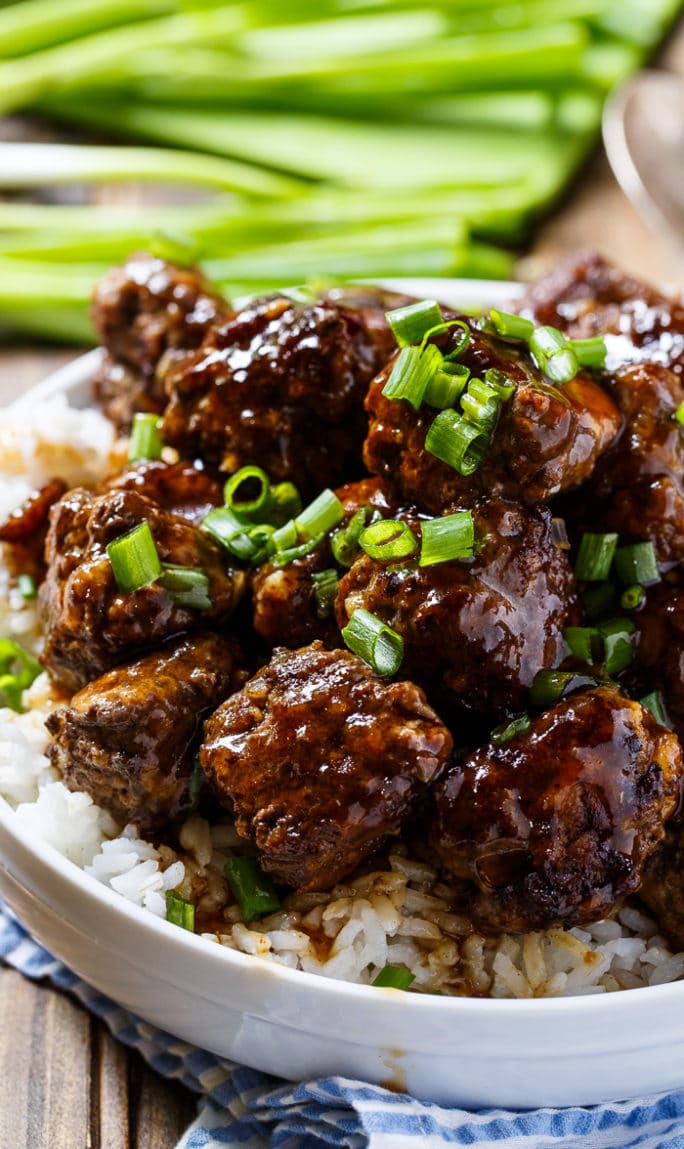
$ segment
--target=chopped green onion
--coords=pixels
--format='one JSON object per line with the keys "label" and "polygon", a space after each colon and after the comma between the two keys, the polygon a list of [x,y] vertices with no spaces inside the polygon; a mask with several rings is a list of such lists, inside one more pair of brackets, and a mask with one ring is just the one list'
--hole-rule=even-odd
{"label": "chopped green onion", "polygon": [[294,519],[290,519],[281,526],[275,530],[271,537],[271,541],[276,551],[283,551],[297,545],[298,534]]}
{"label": "chopped green onion", "polygon": [[225,863],[224,872],[245,921],[248,922],[255,918],[277,911],[280,907],[280,900],[272,881],[261,869],[257,860],[252,857],[233,857]]}
{"label": "chopped green onion", "polygon": [[560,383],[568,382],[576,376],[579,368],[579,364],[576,354],[565,336],[556,328],[549,326],[542,326],[534,329],[528,341],[530,351],[537,365],[542,372],[551,382]]}
{"label": "chopped green onion", "polygon": [[349,649],[362,658],[380,675],[393,675],[399,670],[403,657],[404,644],[403,638],[374,615],[363,608],[358,608],[352,615],[347,626],[341,632],[344,640]]}
{"label": "chopped green onion", "polygon": [[[617,546],[618,538],[617,533],[610,533],[600,534],[585,532],[582,537],[574,569],[576,578],[585,581],[603,581],[608,578]],[[630,582],[636,581],[631,578]]]}
{"label": "chopped green onion", "polygon": [[591,663],[601,659],[603,646],[600,640],[601,637],[597,628],[593,627],[576,627],[572,626],[563,629],[563,638],[571,655],[587,663]]}
{"label": "chopped green onion", "polygon": [[203,519],[201,526],[234,557],[242,561],[249,561],[253,559],[256,549],[246,532],[245,524],[235,516],[228,507],[219,507],[211,510]]}
{"label": "chopped green onion", "polygon": [[624,670],[632,661],[634,657],[634,649],[633,640],[636,627],[632,620],[627,618],[617,618],[603,623],[599,623],[597,629],[603,641],[604,649],[602,662],[608,675],[612,677]]}
{"label": "chopped green onion", "polygon": [[599,336],[580,340],[569,340],[570,346],[574,352],[580,366],[598,368],[602,369],[605,365],[607,350],[604,337]]}
{"label": "chopped green onion", "polygon": [[163,449],[163,442],[159,431],[160,423],[159,415],[136,413],[133,419],[128,456],[130,462],[142,460],[152,460],[161,458]]}
{"label": "chopped green onion", "polygon": [[312,579],[317,618],[322,621],[328,618],[332,613],[338,589],[338,583],[337,570],[330,568],[314,574]]}
{"label": "chopped green onion", "polygon": [[504,312],[497,309],[490,309],[489,318],[498,335],[524,342],[528,342],[534,331],[534,326],[533,322],[518,315]]}
{"label": "chopped green onion", "polygon": [[638,608],[643,602],[645,598],[645,593],[641,585],[636,584],[626,588],[621,595],[620,602],[621,607],[626,610],[633,610]]}
{"label": "chopped green onion", "polygon": [[465,476],[472,474],[479,466],[489,443],[490,432],[471,423],[463,415],[452,409],[447,409],[438,414],[429,428],[424,449]]}
{"label": "chopped green onion", "polygon": [[684,401],[682,401],[677,408],[675,412],[675,419],[680,425],[684,426]]}
{"label": "chopped green onion", "polygon": [[500,746],[505,745],[517,737],[527,732],[531,725],[531,717],[527,714],[523,714],[505,724],[496,727],[490,734],[490,742],[496,746]]}
{"label": "chopped green onion", "polygon": [[669,727],[669,723],[663,701],[662,696],[659,691],[654,691],[638,699],[640,705],[649,711],[660,725]]}
{"label": "chopped green onion", "polygon": [[213,604],[209,592],[209,580],[203,569],[171,564],[162,564],[163,572],[159,579],[159,583],[167,592],[171,600],[176,606],[201,611],[210,610]]}
{"label": "chopped green onion", "polygon": [[530,689],[530,700],[535,706],[543,709],[552,706],[574,691],[583,688],[605,684],[607,678],[579,673],[574,671],[540,670],[535,676]]}
{"label": "chopped green onion", "polygon": [[446,361],[450,361],[456,359],[469,344],[471,336],[470,330],[465,322],[461,320],[453,320],[443,322],[428,330],[424,335],[421,342],[421,350],[424,349],[429,339],[457,327],[461,328],[462,334],[457,344],[444,356]]}
{"label": "chopped green onion", "polygon": [[620,581],[626,586],[637,584],[644,586],[652,585],[660,581],[660,575],[654,545],[650,540],[617,548],[615,555],[615,568]]}
{"label": "chopped green onion", "polygon": [[293,483],[286,481],[275,485],[271,488],[272,506],[270,517],[275,526],[280,526],[298,515],[302,507],[301,497],[297,488]]}
{"label": "chopped green onion", "polygon": [[470,374],[469,368],[462,364],[445,362],[434,374],[429,381],[423,396],[424,402],[433,407],[442,410],[453,406],[463,391],[468,381]]}
{"label": "chopped green onion", "polygon": [[612,583],[605,582],[591,584],[581,592],[580,599],[585,614],[590,622],[596,622],[613,615],[618,604],[618,596],[615,588]]}
{"label": "chopped green onion", "polygon": [[440,306],[435,300],[423,300],[393,310],[386,313],[386,318],[399,347],[403,347],[420,342],[424,334],[444,322]]}
{"label": "chopped green onion", "polygon": [[[2,638],[0,642],[0,692],[4,697],[5,705],[19,714],[22,710],[22,693],[29,687],[42,671],[42,667],[37,660],[13,640]],[[15,671],[16,663],[20,664],[19,669]]]}
{"label": "chopped green onion", "polygon": [[37,594],[36,584],[34,578],[29,574],[24,573],[19,575],[17,580],[18,588],[22,598],[26,600],[31,600],[36,598]]}
{"label": "chopped green onion", "polygon": [[253,565],[257,565],[265,560],[274,553],[276,549],[273,542],[273,538],[276,532],[276,528],[267,523],[256,523],[246,529],[247,536],[254,548],[254,553],[249,561]]}
{"label": "chopped green onion", "polygon": [[[325,532],[321,532],[320,534],[300,544],[287,548],[277,550],[273,555],[271,560],[274,565],[279,566],[285,566],[298,559],[305,557],[312,552],[318,547],[325,537]],[[271,537],[271,542],[275,536],[276,531]]]}
{"label": "chopped green onion", "polygon": [[496,390],[485,381],[477,378],[471,378],[466,391],[461,398],[461,409],[466,418],[477,427],[482,430],[491,430],[496,422],[501,402],[500,398]]}
{"label": "chopped green onion", "polygon": [[[268,517],[272,504],[272,498],[270,481],[266,473],[259,466],[249,465],[243,467],[230,477],[224,487],[224,498],[226,506],[238,517],[261,521],[265,521]],[[245,498],[243,489],[243,498],[239,497],[241,488],[249,487],[253,488],[256,483],[258,489],[253,498]]]}
{"label": "chopped green onion", "polygon": [[511,397],[515,389],[516,384],[511,378],[502,371],[494,368],[490,368],[486,370],[484,377],[485,383],[495,390],[501,400],[506,401]]}
{"label": "chopped green onion", "polygon": [[421,525],[421,543],[420,566],[426,566],[447,561],[472,557],[474,545],[474,527],[472,511],[466,510],[425,521]]}
{"label": "chopped green onion", "polygon": [[126,594],[140,589],[156,581],[162,573],[162,566],[148,522],[144,521],[110,543],[106,549],[117,585],[121,593]]}
{"label": "chopped green onion", "polygon": [[167,891],[166,896],[166,920],[193,933],[195,926],[195,908],[193,904],[187,901],[172,891]]}
{"label": "chopped green onion", "polygon": [[394,363],[389,377],[382,390],[383,396],[391,400],[405,400],[417,411],[422,404],[429,382],[444,361],[441,351],[433,344],[429,344],[423,348],[412,346],[404,346]]}
{"label": "chopped green onion", "polygon": [[332,490],[328,488],[322,491],[317,498],[295,517],[294,522],[299,536],[305,541],[322,534],[326,534],[344,518],[344,506]]}
{"label": "chopped green onion", "polygon": [[189,796],[192,810],[196,809],[203,789],[205,784],[205,776],[201,766],[199,754],[197,754],[193,761],[193,765],[189,783]]}
{"label": "chopped green onion", "polygon": [[370,557],[377,560],[392,561],[408,557],[414,554],[418,550],[419,542],[407,523],[396,520],[381,520],[365,528],[359,539],[359,545]]}
{"label": "chopped green onion", "polygon": [[369,505],[364,505],[356,510],[346,526],[341,528],[331,537],[331,548],[334,559],[341,566],[348,568],[353,564],[359,552],[359,538],[370,521],[375,521],[376,511]]}
{"label": "chopped green onion", "polygon": [[415,979],[415,975],[409,970],[403,967],[388,964],[380,971],[372,983],[374,987],[391,988],[406,991]]}

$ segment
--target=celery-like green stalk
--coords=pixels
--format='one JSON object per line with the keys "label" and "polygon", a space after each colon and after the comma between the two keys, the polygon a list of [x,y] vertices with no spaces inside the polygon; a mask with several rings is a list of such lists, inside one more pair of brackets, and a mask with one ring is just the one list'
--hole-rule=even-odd
{"label": "celery-like green stalk", "polygon": [[122,24],[170,14],[178,10],[178,0],[24,0],[0,9],[0,57],[19,56],[37,51],[46,47]]}

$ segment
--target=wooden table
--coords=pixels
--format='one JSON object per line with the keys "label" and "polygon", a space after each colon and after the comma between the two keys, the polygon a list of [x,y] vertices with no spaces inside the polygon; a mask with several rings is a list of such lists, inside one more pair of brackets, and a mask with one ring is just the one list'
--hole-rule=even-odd
{"label": "wooden table", "polygon": [[[65,996],[49,988],[34,985],[12,971],[0,968],[0,1149],[172,1149],[194,1112],[194,1099],[181,1085],[171,1085],[150,1071],[137,1054],[127,1051],[111,1039],[105,1027]],[[532,249],[521,265],[521,272],[528,278],[550,267],[558,257],[588,247],[596,248],[629,271],[684,288],[684,263],[677,263],[672,251],[646,228],[613,180],[603,153],[598,150],[588,163],[574,191],[539,232]],[[73,356],[73,352],[27,346],[0,351],[0,406]],[[684,23],[663,52],[663,63],[684,75]]]}

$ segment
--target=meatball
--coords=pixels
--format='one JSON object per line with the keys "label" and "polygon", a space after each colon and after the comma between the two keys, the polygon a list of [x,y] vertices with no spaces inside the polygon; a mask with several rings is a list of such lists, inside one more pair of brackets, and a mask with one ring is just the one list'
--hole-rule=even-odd
{"label": "meatball", "polygon": [[[47,574],[39,595],[47,639],[40,660],[56,681],[71,693],[106,671],[168,638],[226,618],[236,605],[244,586],[244,574],[226,569],[218,546],[184,519],[165,511],[135,491],[119,490],[97,496],[77,487],[53,507],[46,544]],[[108,544],[143,522],[148,522],[162,562],[203,569],[208,578],[211,609],[201,612],[175,603],[159,581],[124,595],[119,591],[106,550]]]}
{"label": "meatball", "polygon": [[587,488],[578,493],[578,508],[576,512],[592,531],[598,528],[618,532],[624,541],[653,541],[659,561],[666,566],[684,559],[684,434],[674,415],[684,397],[684,387],[680,378],[668,369],[651,363],[643,363],[617,372],[606,384],[623,416],[624,428],[618,439],[599,460]]}
{"label": "meatball", "polygon": [[27,574],[33,577],[37,585],[45,575],[44,548],[50,508],[63,496],[67,489],[66,483],[59,479],[54,479],[37,490],[33,491],[24,503],[8,516],[7,520],[0,525],[0,544],[4,544],[4,559],[13,575]]}
{"label": "meatball", "polygon": [[541,324],[556,326],[573,338],[586,338],[606,333],[607,370],[612,371],[627,363],[650,361],[669,368],[680,376],[684,370],[684,304],[680,298],[663,294],[637,279],[622,272],[595,253],[585,252],[564,264],[529,290],[520,307],[521,311]]}
{"label": "meatball", "polygon": [[200,349],[171,367],[166,378],[170,399],[163,421],[163,437],[186,457],[199,457],[231,474],[244,464],[258,461],[274,481],[293,480],[307,497],[358,472],[358,458],[365,431],[363,403],[368,384],[392,352],[393,337],[378,308],[357,308],[329,300],[303,305],[281,296],[257,300],[209,331]]}
{"label": "meatball", "polygon": [[370,429],[364,445],[364,461],[368,469],[396,484],[404,500],[437,515],[455,502],[468,506],[484,494],[497,494],[533,505],[585,481],[598,458],[616,436],[622,420],[612,399],[583,372],[559,389],[547,382],[533,365],[514,348],[479,331],[473,320],[469,322],[471,341],[459,360],[479,377],[490,367],[504,372],[517,384],[512,397],[503,405],[487,451],[478,469],[467,477],[425,450],[425,439],[437,412],[424,403],[417,413],[407,402],[388,399],[381,394],[393,367],[393,359],[371,384],[366,401]]}
{"label": "meatball", "polygon": [[224,502],[222,482],[198,466],[187,463],[167,463],[162,460],[142,460],[127,465],[123,470],[103,480],[98,487],[98,493],[119,490],[131,490],[148,498],[164,509],[199,525],[212,508],[222,506]]}
{"label": "meatball", "polygon": [[190,785],[194,757],[201,737],[202,720],[234,690],[239,688],[246,678],[237,667],[235,650],[226,640],[214,634],[183,638],[134,662],[112,669],[73,696],[69,705],[52,712],[46,723],[54,739],[47,752],[70,789],[86,792],[122,825],[131,821],[149,834],[184,815],[192,805]]}
{"label": "meatball", "polygon": [[[500,499],[480,502],[473,510],[476,546],[475,557],[420,567],[414,558],[386,565],[362,554],[340,582],[336,607],[339,626],[344,627],[356,609],[365,607],[404,638],[403,674],[419,683],[439,708],[483,715],[524,707],[527,689],[540,668],[557,666],[564,657],[562,629],[578,620],[574,578],[566,554],[553,544],[551,515],[547,508],[526,509]],[[411,520],[412,529],[419,535],[421,522]]]}
{"label": "meatball", "polygon": [[211,323],[229,314],[228,302],[213,291],[197,271],[177,267],[146,254],[138,254],[107,274],[95,288],[91,313],[94,327],[107,353],[93,383],[94,395],[106,415],[122,430],[128,429],[135,411],[161,413],[166,403],[163,381],[158,369],[163,358],[181,351],[198,347]]}
{"label": "meatball", "polygon": [[[326,538],[309,554],[280,567],[272,562],[263,564],[255,572],[252,583],[254,606],[254,630],[273,648],[279,645],[296,648],[320,638],[328,646],[341,645],[340,635],[331,613],[321,616],[316,603],[314,576],[323,570],[335,568],[330,539]],[[377,479],[366,479],[340,487],[336,492],[345,507],[345,523],[363,506],[386,517],[393,515],[390,490]]]}
{"label": "meatball", "polygon": [[477,926],[493,932],[543,929],[558,923],[568,927],[601,919],[624,897],[639,888],[643,863],[664,837],[664,823],[677,809],[683,765],[681,748],[675,736],[657,723],[649,712],[610,686],[574,695],[535,719],[526,733],[514,737],[507,745],[485,745],[452,769],[435,788],[436,815],[431,837],[445,868],[474,884],[469,909]]}
{"label": "meatball", "polygon": [[409,682],[385,683],[362,660],[344,650],[327,652],[319,642],[296,652],[278,650],[268,664],[209,718],[199,758],[221,801],[234,810],[238,834],[256,845],[262,867],[278,880],[301,891],[325,890],[333,885],[402,828],[428,786],[447,763],[452,747],[451,736],[427,703],[421,690]]}
{"label": "meatball", "polygon": [[678,951],[684,949],[684,828],[677,822],[668,826],[664,840],[647,860],[643,870],[642,882],[639,892],[641,900],[655,918],[661,931],[665,934]]}
{"label": "meatball", "polygon": [[636,640],[636,656],[638,667],[645,671],[650,690],[654,685],[660,689],[669,715],[680,737],[684,739],[684,588],[679,581],[675,582],[665,581],[648,590],[645,605],[633,616],[637,627]]}

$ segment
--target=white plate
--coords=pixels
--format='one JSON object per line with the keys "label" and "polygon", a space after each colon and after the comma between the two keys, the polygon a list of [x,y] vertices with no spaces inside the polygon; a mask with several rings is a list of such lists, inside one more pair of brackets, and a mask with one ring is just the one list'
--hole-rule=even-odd
{"label": "white plate", "polygon": [[[388,1085],[426,1099],[472,1108],[486,1106],[526,1107],[597,1103],[684,1086],[684,982],[605,995],[541,1000],[486,1000],[414,995],[339,982],[291,970],[209,943],[150,915],[103,886],[20,827],[10,807],[0,799],[0,893],[37,938],[94,987],[156,1025],[219,1055],[296,1081],[334,1073]],[[501,303],[515,292],[511,285],[404,281],[401,286],[420,296],[434,294],[455,305]],[[87,382],[98,354],[91,352],[34,389],[32,397],[64,392],[77,404],[87,403]]]}

